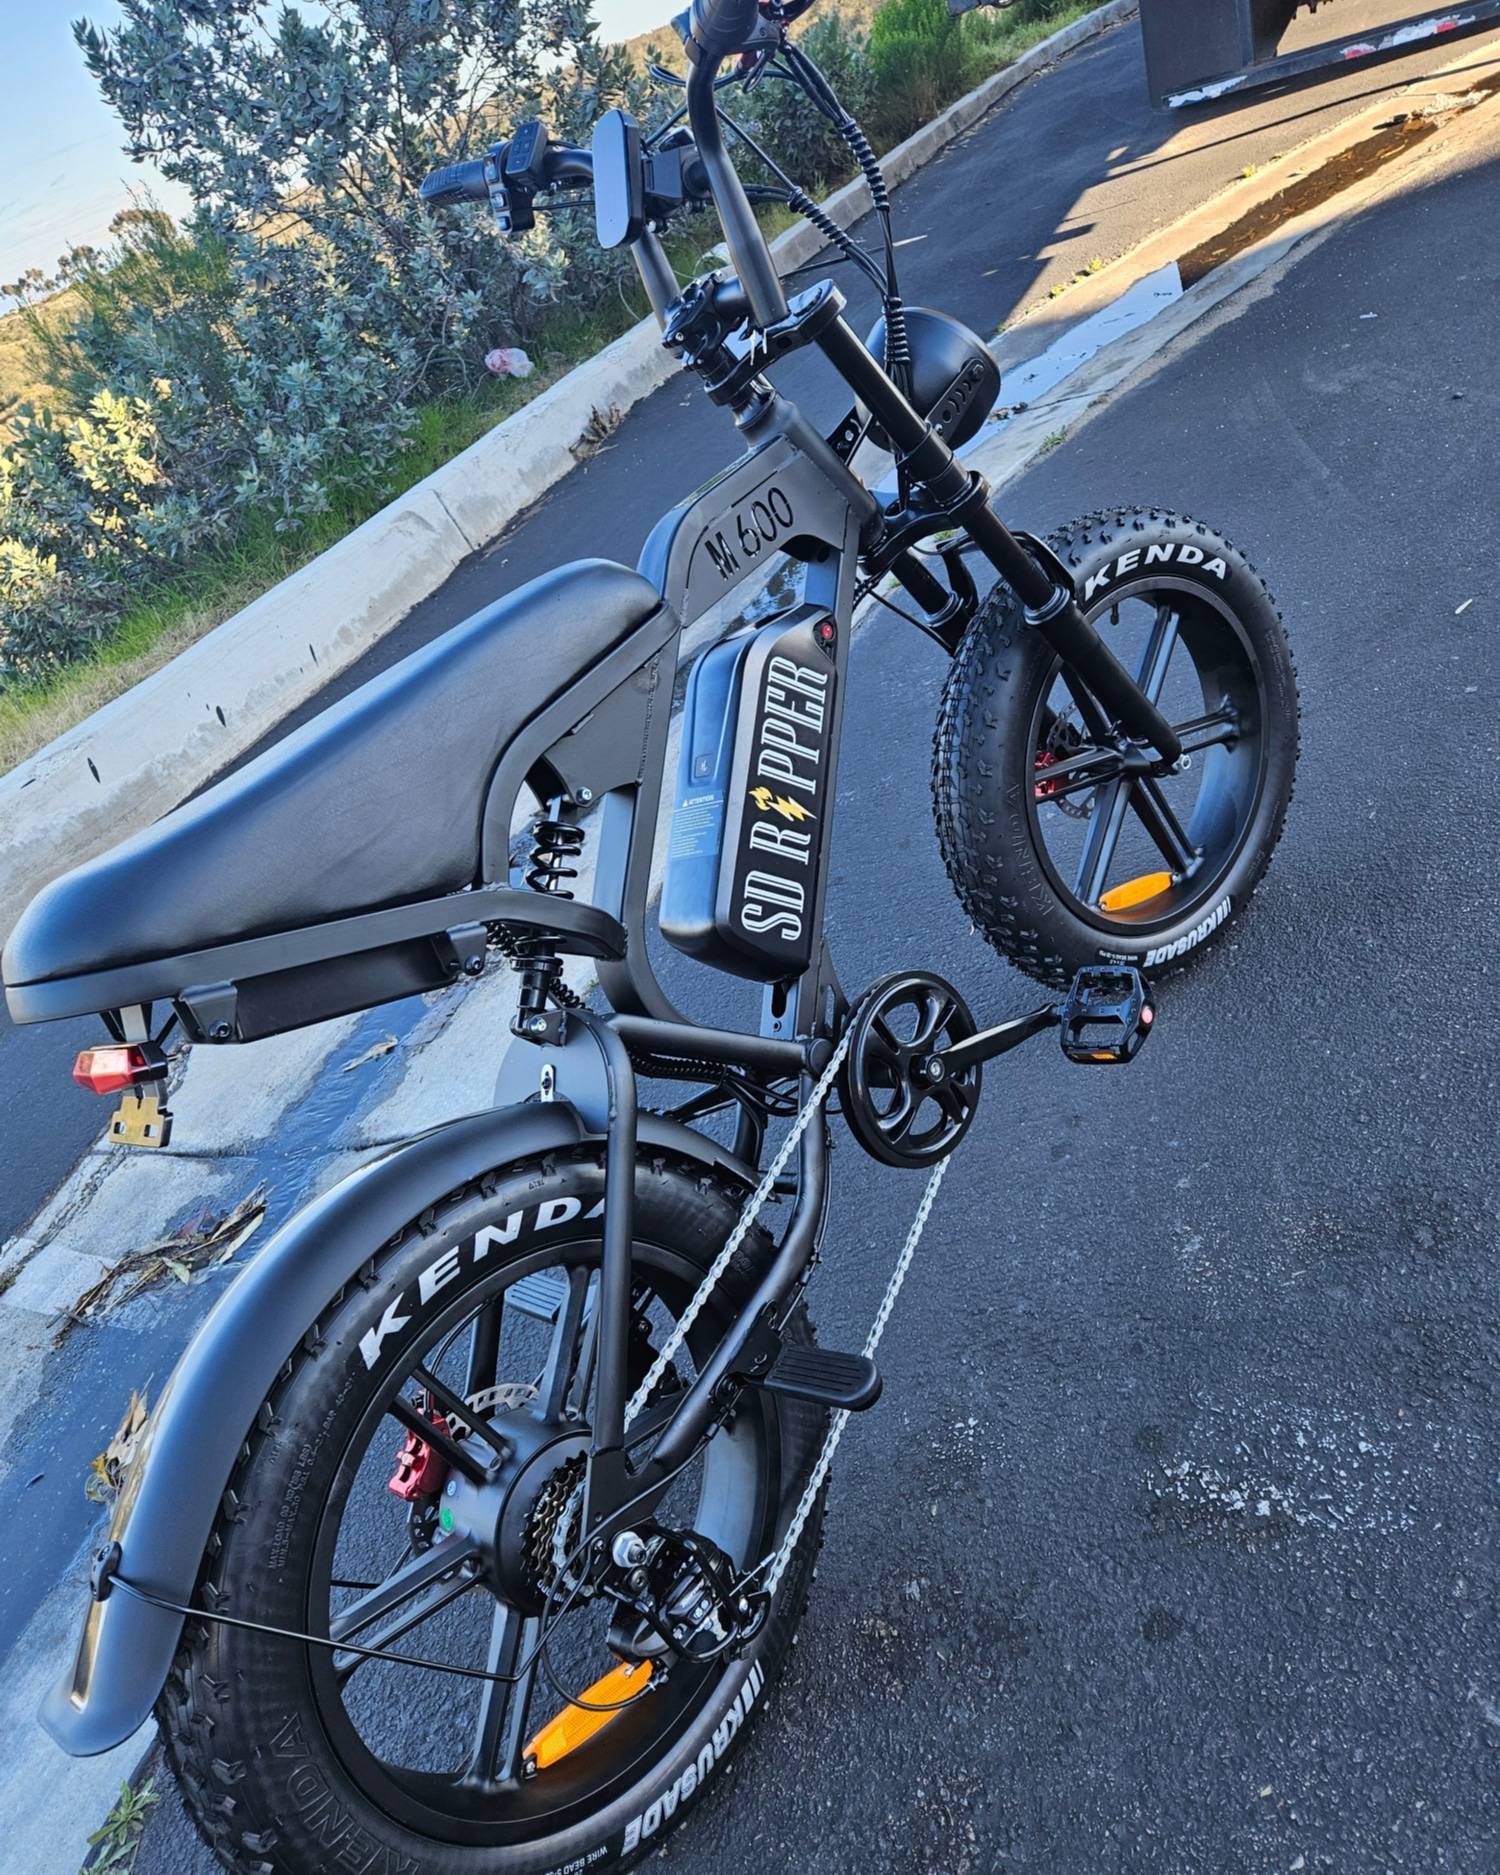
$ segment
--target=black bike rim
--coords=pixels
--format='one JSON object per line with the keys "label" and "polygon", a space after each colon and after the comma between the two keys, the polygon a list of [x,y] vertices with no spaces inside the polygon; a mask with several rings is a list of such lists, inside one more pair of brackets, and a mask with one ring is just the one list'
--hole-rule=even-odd
{"label": "black bike rim", "polygon": [[[1114,809],[1119,835],[1103,855],[1087,852],[1097,818],[1110,813],[1110,783],[1094,788],[1085,834],[1070,842],[1057,841],[1059,805],[1045,796],[1046,769],[1035,765],[1027,799],[1033,842],[1047,881],[1072,915],[1103,933],[1140,938],[1174,929],[1213,905],[1251,837],[1263,799],[1267,766],[1265,689],[1260,661],[1235,612],[1201,587],[1167,577],[1135,582],[1086,614],[1119,655],[1116,626],[1126,606],[1151,608],[1150,627],[1137,622],[1140,658],[1122,657],[1139,682],[1160,648],[1159,631],[1171,630],[1159,700],[1170,721],[1181,722],[1231,707],[1237,720],[1234,739],[1194,754],[1187,775],[1162,777],[1153,784],[1156,800],[1169,809],[1183,843],[1194,852],[1190,866],[1175,869],[1140,817],[1138,790],[1125,784],[1126,806]],[[1028,732],[1027,753],[1034,765],[1047,739],[1047,721],[1063,689],[1061,659],[1053,661],[1039,689]],[[1096,891],[1108,897],[1168,872],[1172,882],[1131,904],[1106,907],[1084,893],[1085,864],[1091,868]],[[1108,841],[1102,824],[1095,838]]]}
{"label": "black bike rim", "polygon": [[[695,1669],[675,1662],[666,1683],[617,1715],[588,1745],[536,1777],[468,1786],[457,1767],[443,1773],[390,1762],[371,1749],[344,1699],[331,1652],[318,1648],[305,1654],[313,1696],[330,1745],[355,1783],[396,1822],[436,1840],[505,1846],[538,1841],[595,1818],[665,1759],[735,1665],[721,1662]],[[325,1504],[306,1586],[310,1631],[327,1631],[334,1557],[356,1474],[392,1431],[392,1449],[401,1431],[386,1409],[395,1392],[407,1388],[410,1369],[529,1275],[561,1267],[598,1267],[597,1239],[558,1245],[499,1271],[491,1282],[462,1296],[448,1314],[430,1327],[395,1387],[388,1383],[372,1398],[347,1442]],[[779,1453],[772,1411],[741,1410],[693,1463],[701,1485],[692,1524],[739,1561],[758,1560],[773,1543],[778,1506],[768,1501],[767,1477]],[[438,1672],[376,1664],[359,1671],[386,1675],[390,1698],[413,1701],[416,1682],[428,1682],[423,1703],[461,1704],[477,1729],[481,1685]],[[638,1241],[635,1263],[658,1303],[677,1313],[702,1274],[675,1251]],[[530,1717],[520,1730],[525,1738],[561,1707],[538,1662]],[[689,1338],[688,1353],[703,1356],[722,1330],[709,1308]],[[438,1613],[393,1644],[429,1658]],[[613,1663],[602,1652],[603,1615],[595,1614],[597,1674]],[[466,1593],[488,1611],[501,1605],[481,1582]],[[582,1692],[590,1681],[571,1679],[565,1669],[558,1677],[569,1690]],[[485,1667],[489,1658],[483,1644],[462,1663]],[[675,1516],[688,1499],[670,1498]]]}

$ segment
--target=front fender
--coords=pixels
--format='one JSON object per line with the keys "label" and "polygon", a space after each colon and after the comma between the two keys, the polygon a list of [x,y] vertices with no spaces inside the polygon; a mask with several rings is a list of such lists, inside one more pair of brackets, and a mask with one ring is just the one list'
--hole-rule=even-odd
{"label": "front fender", "polygon": [[[190,1605],[205,1547],[242,1443],[284,1363],[310,1325],[377,1248],[422,1210],[489,1169],[594,1138],[568,1101],[494,1108],[438,1127],[363,1165],[282,1226],[214,1307],[183,1354],[148,1423],[111,1522],[111,1539],[121,1545],[120,1574],[168,1600]],[[42,1703],[41,1723],[58,1744],[74,1756],[94,1756],[123,1742],[147,1719],[168,1675],[184,1619],[117,1590],[102,1601],[91,1600],[73,1668]],[[751,1183],[754,1176],[712,1141],[669,1119],[642,1114],[639,1131],[643,1144],[669,1148]]]}

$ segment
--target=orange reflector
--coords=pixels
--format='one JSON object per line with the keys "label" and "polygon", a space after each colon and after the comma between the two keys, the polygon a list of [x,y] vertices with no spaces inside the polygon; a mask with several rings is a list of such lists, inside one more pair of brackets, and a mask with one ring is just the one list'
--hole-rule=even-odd
{"label": "orange reflector", "polygon": [[1124,883],[1103,893],[1098,901],[1101,909],[1112,912],[1132,908],[1166,891],[1173,883],[1173,875],[1165,871],[1157,871]]}
{"label": "orange reflector", "polygon": [[652,1674],[652,1662],[621,1662],[578,1697],[586,1704],[571,1704],[545,1725],[526,1745],[523,1757],[540,1771],[548,1768],[591,1739],[617,1716],[617,1710],[598,1710],[589,1708],[616,1707],[644,1690]]}

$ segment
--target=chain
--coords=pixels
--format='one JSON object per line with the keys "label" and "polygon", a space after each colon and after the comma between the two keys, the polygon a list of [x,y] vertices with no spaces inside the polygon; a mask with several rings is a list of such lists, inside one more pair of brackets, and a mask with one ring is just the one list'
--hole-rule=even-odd
{"label": "chain", "polygon": [[[852,1016],[818,1080],[727,1239],[625,1408],[625,1425],[627,1430],[649,1401],[761,1212],[773,1193],[776,1184],[805,1131],[825,1102],[851,1043],[854,1027]],[[553,1558],[558,1570],[558,1580],[565,1584],[572,1535],[584,1500],[582,1483],[574,1491],[554,1530]]]}
{"label": "chain", "polygon": [[800,1111],[726,1242],[675,1325],[625,1409],[626,1428],[639,1416],[676,1356],[769,1198],[799,1141],[825,1101],[850,1046],[855,1024],[851,1018],[806,1103]]}
{"label": "chain", "polygon": [[[855,1027],[852,1014],[839,1043],[727,1240],[673,1328],[627,1406],[625,1416],[626,1428],[638,1417],[671,1364],[771,1194],[800,1139],[826,1099],[849,1048]],[[798,1545],[818,1495],[826,1479],[851,1412],[843,1408],[836,1412],[781,1545],[752,1569],[738,1585],[742,1590],[766,1571],[764,1594],[773,1596]],[[950,1162],[950,1154],[934,1166],[866,1340],[864,1355],[873,1360],[900,1294]],[[554,1557],[561,1581],[566,1581],[569,1535],[582,1504],[583,1487],[577,1487],[554,1533]]]}
{"label": "chain", "polygon": [[[750,1573],[752,1577],[770,1565],[765,1581],[765,1595],[773,1596],[799,1542],[811,1511],[825,1480],[851,1412],[843,1408],[835,1414],[816,1463],[779,1549]],[[952,1157],[940,1159],[930,1175],[915,1216],[866,1341],[864,1353],[867,1358],[874,1357],[909,1270],[940,1187]]]}

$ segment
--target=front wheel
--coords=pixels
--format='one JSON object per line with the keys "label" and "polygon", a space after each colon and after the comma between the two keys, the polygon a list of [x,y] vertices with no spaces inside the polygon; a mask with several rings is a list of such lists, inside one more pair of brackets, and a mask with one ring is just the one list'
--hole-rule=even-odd
{"label": "front wheel", "polygon": [[[1086,964],[1129,963],[1158,974],[1183,966],[1230,927],[1259,883],[1280,837],[1292,792],[1299,737],[1295,670],[1276,604],[1250,562],[1216,530],[1160,509],[1128,509],[1082,518],[1050,537],[1049,543],[1070,570],[1084,614],[1184,738],[1191,759],[1178,773],[1142,773],[1138,750],[1115,738],[1093,699],[1024,617],[1012,592],[997,585],[966,632],[944,688],[934,746],[934,807],[944,860],[965,911],[995,948],[1039,980],[1058,985]],[[1131,754],[1132,771],[1101,779],[1101,761],[1119,766],[1120,750]]]}
{"label": "front wheel", "polygon": [[[809,1516],[763,1625],[745,1650],[649,1658],[619,1646],[611,1601],[570,1586],[566,1530],[584,1474],[601,1249],[603,1170],[597,1151],[583,1149],[497,1170],[419,1218],[383,1248],[302,1340],[249,1433],[210,1545],[198,1594],[224,1613],[348,1643],[334,1652],[264,1633],[189,1621],[157,1714],[192,1816],[226,1867],[240,1875],[320,1875],[338,1868],[403,1875],[518,1875],[615,1867],[653,1849],[721,1772],[787,1656],[819,1539],[821,1505]],[[741,1571],[776,1552],[808,1480],[826,1421],[815,1407],[750,1391],[656,1507],[658,1525],[694,1530]],[[636,1386],[736,1220],[744,1192],[663,1155],[638,1167],[630,1381]],[[651,1397],[655,1404],[689,1383],[773,1253],[769,1238],[753,1229]],[[479,1454],[476,1429],[488,1427],[509,1454],[488,1497],[443,1464],[437,1429]],[[490,1682],[367,1657],[363,1647],[508,1677]],[[788,1333],[810,1338],[800,1312]]]}

